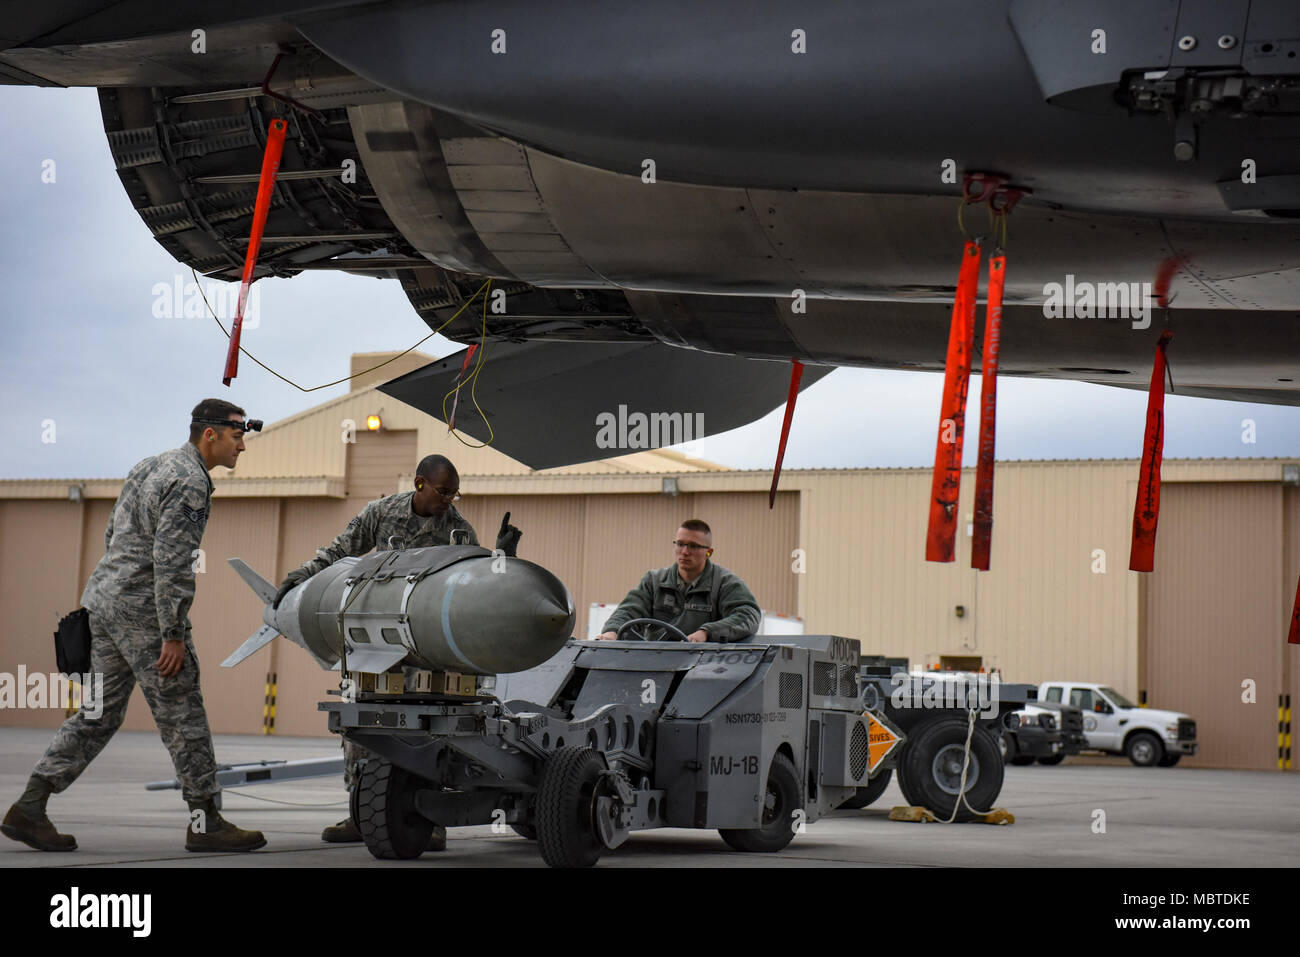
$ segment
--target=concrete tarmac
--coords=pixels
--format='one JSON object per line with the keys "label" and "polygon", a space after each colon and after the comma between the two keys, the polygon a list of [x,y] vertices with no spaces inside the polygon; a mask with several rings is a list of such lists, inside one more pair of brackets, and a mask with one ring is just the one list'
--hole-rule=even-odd
{"label": "concrete tarmac", "polygon": [[[600,867],[923,867],[966,866],[1155,867],[1293,867],[1300,859],[1300,777],[1296,773],[1133,767],[1125,759],[1073,758],[1056,767],[1009,767],[999,804],[1016,815],[1010,826],[918,824],[888,821],[889,808],[904,801],[894,782],[875,806],[859,811],[841,811],[812,824],[779,854],[744,854],[730,850],[713,830],[665,829],[633,835],[624,846],[601,857]],[[347,816],[342,779],[319,778],[226,789],[222,813],[238,825],[266,832],[268,847],[250,854],[194,854],[183,850],[186,809],[178,791],[145,791],[144,783],[174,777],[169,757],[155,733],[121,732],[69,790],[50,799],[50,816],[62,831],[76,835],[79,851],[43,854],[0,836],[0,867],[491,867],[543,867],[534,844],[510,832],[496,835],[489,825],[450,829],[447,850],[407,862],[377,861],[360,845],[327,845],[320,841],[320,829]],[[334,756],[340,752],[334,739],[218,735],[216,755],[221,763]],[[0,728],[0,809],[17,799],[31,770],[52,737],[52,730]]]}

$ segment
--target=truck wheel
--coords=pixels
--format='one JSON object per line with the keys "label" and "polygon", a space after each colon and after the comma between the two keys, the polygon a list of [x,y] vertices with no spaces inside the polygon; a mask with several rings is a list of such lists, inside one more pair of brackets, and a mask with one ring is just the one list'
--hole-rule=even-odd
{"label": "truck wheel", "polygon": [[1019,766],[1030,765],[1034,763],[1034,757],[1021,753],[1015,736],[1009,732],[1003,731],[1000,737],[1004,763]]}
{"label": "truck wheel", "polygon": [[355,822],[370,853],[377,859],[416,859],[427,847],[435,824],[416,811],[414,797],[422,785],[422,779],[382,759],[372,758],[359,769],[356,785]]}
{"label": "truck wheel", "polygon": [[1064,759],[1065,755],[1059,754],[1040,757],[1037,760],[1039,764],[1047,766],[1054,766],[1060,764]]}
{"label": "truck wheel", "polygon": [[1136,732],[1128,739],[1125,745],[1125,753],[1133,764],[1140,767],[1147,767],[1156,766],[1164,755],[1164,750],[1160,741],[1155,735],[1145,732]]}
{"label": "truck wheel", "polygon": [[776,852],[787,846],[795,835],[792,826],[794,812],[800,808],[800,781],[794,765],[784,753],[779,752],[774,756],[767,780],[761,826],[757,828],[719,829],[720,836],[733,849],[744,852]]}
{"label": "truck wheel", "polygon": [[570,745],[559,749],[547,757],[542,766],[535,808],[535,827],[540,853],[550,867],[590,867],[596,863],[604,849],[595,826],[594,807],[596,786],[606,766],[597,752],[584,746]]}
{"label": "truck wheel", "polygon": [[[910,804],[927,808],[939,817],[948,819],[957,805],[968,723],[966,718],[953,716],[934,719],[922,724],[908,743],[901,760],[903,772],[900,783]],[[977,726],[971,736],[971,755],[966,781],[965,802],[961,804],[955,820],[969,820],[974,816],[966,805],[980,811],[991,809],[1003,785],[1004,768],[999,748],[991,733]]]}
{"label": "truck wheel", "polygon": [[1011,763],[1018,754],[1018,747],[1014,735],[1010,732],[1004,730],[999,736],[999,745],[1003,758],[1004,764]]}
{"label": "truck wheel", "polygon": [[510,825],[512,829],[520,836],[532,841],[536,841],[538,837],[536,828],[532,825],[515,823]]}
{"label": "truck wheel", "polygon": [[875,802],[885,791],[893,776],[893,769],[886,769],[869,781],[866,786],[857,788],[855,794],[840,804],[839,809],[859,809],[864,808]]}
{"label": "truck wheel", "polygon": [[1161,767],[1172,767],[1177,765],[1182,755],[1166,753],[1157,763]]}

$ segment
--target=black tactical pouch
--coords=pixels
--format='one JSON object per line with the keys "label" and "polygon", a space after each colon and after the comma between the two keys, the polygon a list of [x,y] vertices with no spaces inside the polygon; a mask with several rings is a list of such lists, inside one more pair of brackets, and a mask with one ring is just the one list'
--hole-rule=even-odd
{"label": "black tactical pouch", "polygon": [[57,666],[60,672],[68,675],[89,673],[91,669],[91,635],[89,627],[89,612],[84,608],[80,608],[61,619],[57,630],[54,634]]}

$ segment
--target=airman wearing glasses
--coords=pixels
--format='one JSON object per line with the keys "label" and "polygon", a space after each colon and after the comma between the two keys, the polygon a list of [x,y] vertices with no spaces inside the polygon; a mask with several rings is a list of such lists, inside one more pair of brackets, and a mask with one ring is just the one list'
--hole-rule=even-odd
{"label": "airman wearing glasses", "polygon": [[[478,545],[479,541],[472,526],[453,504],[460,499],[460,478],[455,466],[443,455],[429,455],[419,462],[414,480],[414,489],[369,502],[332,543],[318,550],[316,557],[289,573],[281,585],[273,603],[275,607],[293,587],[346,556],[361,556],[371,551],[444,545]],[[363,838],[350,819],[325,829],[321,838],[332,843],[356,842]],[[521,532],[504,521],[496,545],[508,555],[514,556]],[[359,759],[365,753],[357,746],[345,741],[345,781],[351,789]],[[441,851],[445,846],[445,828],[436,827],[428,849]]]}
{"label": "airman wearing glasses", "polygon": [[692,642],[730,642],[751,636],[759,626],[761,614],[755,598],[740,577],[709,560],[713,553],[711,530],[705,522],[692,518],[678,527],[673,544],[675,559],[674,565],[647,572],[637,587],[631,591],[606,622],[606,631],[597,637],[602,640],[615,639],[622,624],[639,618],[652,618],[672,624]]}

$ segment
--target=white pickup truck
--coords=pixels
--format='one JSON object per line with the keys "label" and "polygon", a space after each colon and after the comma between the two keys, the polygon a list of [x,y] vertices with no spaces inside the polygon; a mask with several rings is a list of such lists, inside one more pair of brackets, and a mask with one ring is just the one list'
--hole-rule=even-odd
{"label": "white pickup truck", "polygon": [[1171,767],[1185,754],[1196,754],[1196,722],[1183,713],[1139,707],[1112,688],[1095,683],[1054,681],[1043,683],[1039,689],[1039,700],[1069,704],[1082,709],[1084,725],[1083,730],[1089,749],[1127,755],[1133,764],[1144,767],[1156,766]]}

